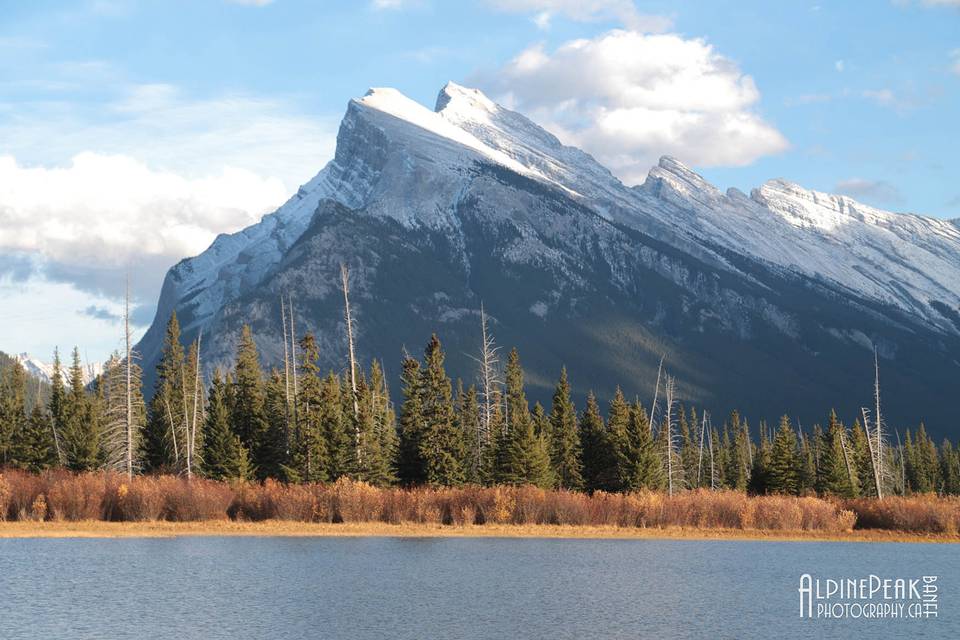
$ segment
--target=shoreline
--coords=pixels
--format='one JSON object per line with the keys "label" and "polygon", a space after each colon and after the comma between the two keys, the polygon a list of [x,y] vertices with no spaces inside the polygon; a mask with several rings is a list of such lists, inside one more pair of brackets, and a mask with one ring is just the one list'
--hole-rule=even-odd
{"label": "shoreline", "polygon": [[391,524],[379,522],[353,523],[311,523],[279,520],[251,521],[212,520],[192,522],[149,521],[145,522],[70,521],[24,521],[0,522],[0,539],[25,538],[152,538],[238,536],[259,537],[398,537],[479,538],[602,539],[638,540],[734,540],[759,541],[862,542],[938,543],[960,543],[960,534],[929,534],[873,529],[855,530],[841,533],[798,530],[755,530],[671,527],[665,528],[630,528],[610,526],[572,525],[517,525],[499,524],[462,526],[413,523]]}

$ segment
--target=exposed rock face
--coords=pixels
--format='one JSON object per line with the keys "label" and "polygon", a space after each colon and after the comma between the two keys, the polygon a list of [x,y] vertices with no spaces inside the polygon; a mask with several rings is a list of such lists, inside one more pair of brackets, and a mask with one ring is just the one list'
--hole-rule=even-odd
{"label": "exposed rock face", "polygon": [[287,292],[294,297],[297,332],[313,331],[319,338],[324,368],[343,369],[346,353],[338,275],[340,262],[349,264],[361,359],[384,358],[388,373],[396,375],[402,348],[418,353],[434,330],[446,344],[450,371],[472,382],[471,359],[479,345],[479,306],[484,302],[500,345],[519,346],[534,397],[545,401],[562,364],[568,365],[576,392],[609,396],[617,383],[649,402],[660,352],[679,379],[684,400],[718,412],[738,407],[755,421],[788,413],[809,425],[835,407],[849,420],[871,399],[873,344],[879,349],[888,418],[901,429],[913,425],[898,421],[923,419],[941,435],[952,427],[947,408],[960,368],[960,230],[948,221],[876,210],[844,197],[812,192],[780,179],[768,182],[748,196],[733,189],[724,194],[673,158],[662,158],[642,186],[626,187],[585,152],[569,147],[518,113],[503,109],[478,92],[451,84],[442,89],[434,112],[387,88],[350,102],[339,132],[335,158],[278,211],[238,234],[220,236],[202,255],[180,262],[166,276],[156,319],[140,345],[148,375],[157,360],[167,317],[176,308],[188,340],[202,330],[206,369],[229,363],[243,322],[251,324],[267,363],[276,364],[282,356],[279,298]]}

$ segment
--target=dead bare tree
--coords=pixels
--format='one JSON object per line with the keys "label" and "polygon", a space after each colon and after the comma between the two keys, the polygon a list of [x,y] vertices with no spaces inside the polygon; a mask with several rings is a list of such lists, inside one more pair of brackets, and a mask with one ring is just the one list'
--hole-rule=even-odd
{"label": "dead bare tree", "polygon": [[[195,464],[199,461],[199,457],[196,453],[196,445],[197,423],[201,405],[200,401],[201,387],[201,370],[200,355],[202,335],[202,329],[199,330],[196,346],[196,356],[194,364],[193,412],[191,424],[189,430],[189,436],[191,456],[191,463]],[[189,472],[192,473],[192,466]]]}
{"label": "dead bare tree", "polygon": [[716,490],[716,475],[714,457],[714,450],[712,438],[712,423],[708,416],[707,420],[708,438],[710,462],[710,474],[711,490]]}
{"label": "dead bare tree", "polygon": [[846,443],[846,427],[841,425],[840,437],[842,450],[844,458],[844,461],[851,489],[852,489],[856,486],[854,472],[850,460]]}
{"label": "dead bare tree", "polygon": [[709,414],[706,410],[703,412],[702,425],[700,430],[698,462],[697,479],[697,486],[700,487],[701,483],[704,444],[704,431],[706,430],[707,420]]}
{"label": "dead bare tree", "polygon": [[655,429],[656,414],[659,390],[663,364],[665,358],[665,354],[662,354],[658,368],[658,372],[656,380],[655,391],[650,411],[649,427],[652,436]]}
{"label": "dead bare tree", "polygon": [[872,430],[870,426],[871,411],[863,407],[861,411],[864,422],[863,426],[870,451],[871,462],[875,483],[877,498],[882,500],[883,496],[884,467],[883,469],[884,443],[883,422],[881,412],[878,355],[875,347],[874,351],[875,359],[875,370],[873,424]]}
{"label": "dead bare tree", "polygon": [[341,263],[341,277],[345,311],[345,320],[347,332],[349,357],[350,377],[351,390],[355,423],[355,446],[358,463],[361,459],[362,453],[361,451],[360,430],[358,419],[359,414],[358,395],[356,379],[356,366],[354,348],[352,321],[349,299],[349,270],[345,263]]}
{"label": "dead bare tree", "polygon": [[289,431],[291,401],[290,368],[290,360],[287,319],[285,304],[282,294],[280,299],[282,323],[283,328],[284,368],[285,401],[286,413],[286,430]]}
{"label": "dead bare tree", "polygon": [[294,311],[292,302],[292,298],[288,292],[288,304],[290,327],[290,343],[291,363],[293,387],[293,420],[295,433],[298,432],[298,379],[297,363],[296,348],[297,344],[294,321]]}
{"label": "dead bare tree", "polygon": [[[141,382],[140,370],[136,363],[137,355],[132,347],[132,336],[130,325],[129,282],[126,289],[124,313],[124,352],[122,358],[119,353],[114,353],[106,364],[100,379],[103,386],[104,408],[104,421],[102,435],[107,466],[132,477],[138,465],[136,454],[142,422],[139,417],[143,415],[142,398],[138,392]],[[54,427],[55,445],[59,451],[59,438]]]}
{"label": "dead bare tree", "polygon": [[668,495],[672,496],[676,485],[679,489],[682,478],[676,476],[682,476],[682,468],[674,460],[677,455],[674,428],[674,405],[676,401],[675,394],[675,380],[672,376],[666,375],[664,384],[665,399],[664,419],[660,427],[661,430],[666,429],[664,436],[667,477],[668,483]]}
{"label": "dead bare tree", "polygon": [[[478,374],[482,394],[481,419],[479,426],[478,441],[486,444],[490,437],[490,426],[495,410],[498,394],[496,393],[502,382],[499,377],[499,360],[497,354],[499,348],[495,343],[494,337],[488,328],[487,316],[482,302],[480,309],[481,347],[480,357],[472,357],[478,364],[479,370]],[[477,463],[479,465],[479,451]]]}

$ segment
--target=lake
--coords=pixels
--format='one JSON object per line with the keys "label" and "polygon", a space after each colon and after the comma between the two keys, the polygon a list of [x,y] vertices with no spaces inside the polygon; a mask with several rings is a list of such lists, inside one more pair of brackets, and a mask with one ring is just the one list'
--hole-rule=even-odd
{"label": "lake", "polygon": [[[954,545],[802,542],[412,538],[286,538],[188,537],[164,539],[0,539],[0,638],[129,638],[162,637],[218,639],[287,638],[550,638],[821,638],[960,638],[960,623],[956,609],[960,587],[960,547]],[[820,578],[901,577],[938,576],[939,617],[922,619],[800,619],[798,586],[804,572]]]}

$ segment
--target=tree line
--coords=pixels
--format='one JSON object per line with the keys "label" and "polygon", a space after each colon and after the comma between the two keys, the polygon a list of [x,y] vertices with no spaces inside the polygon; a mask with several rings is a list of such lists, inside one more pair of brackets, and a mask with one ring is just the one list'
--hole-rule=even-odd
{"label": "tree line", "polygon": [[139,368],[128,345],[125,357],[115,354],[89,389],[85,387],[78,349],[65,372],[56,352],[48,402],[26,409],[27,375],[19,363],[6,367],[0,380],[0,465],[37,471],[59,466],[78,471],[108,468],[133,473],[167,473],[223,479],[275,479],[287,482],[327,482],[346,477],[379,486],[503,484],[590,491],[625,492],[640,490],[734,489],[753,493],[816,494],[849,497],[926,492],[960,494],[960,450],[946,440],[937,447],[922,425],[888,445],[889,434],[865,426],[871,418],[866,411],[848,427],[831,411],[824,424],[805,432],[784,415],[775,429],[761,421],[756,430],[735,410],[717,427],[710,415],[677,401],[674,379],[665,375],[648,409],[639,399],[628,400],[619,387],[604,412],[591,391],[581,411],[574,406],[566,369],[561,370],[549,408],[527,401],[519,352],[511,349],[502,370],[482,312],[482,343],[477,384],[452,381],[445,371],[443,346],[434,334],[419,358],[406,354],[401,363],[402,401],[395,407],[379,360],[364,369],[352,363],[347,372],[321,372],[316,338],[308,332],[296,341],[284,308],[284,367],[264,374],[250,327],[243,327],[232,370],[215,372],[209,384],[204,384],[200,363],[200,338],[184,349],[175,312],[168,322],[151,402],[143,402]]}

